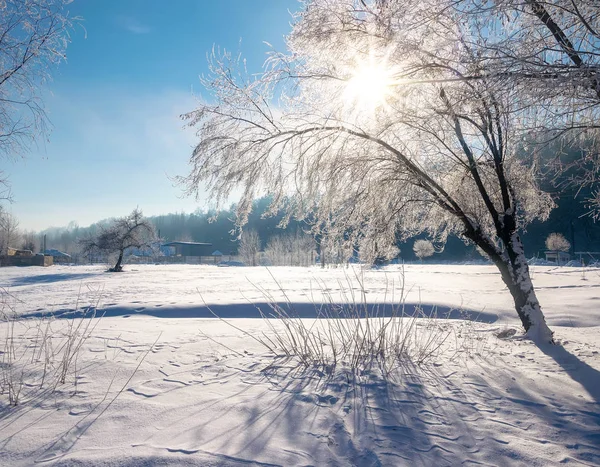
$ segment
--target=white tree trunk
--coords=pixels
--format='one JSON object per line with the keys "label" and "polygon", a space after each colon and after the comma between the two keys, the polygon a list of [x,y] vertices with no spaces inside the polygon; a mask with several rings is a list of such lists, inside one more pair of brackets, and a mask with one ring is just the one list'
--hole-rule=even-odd
{"label": "white tree trunk", "polygon": [[553,333],[547,325],[532,283],[528,266],[521,241],[517,233],[513,233],[511,237],[510,242],[506,247],[505,261],[503,267],[499,265],[502,275],[503,280],[509,289],[513,298],[515,304],[515,308],[520,318],[528,336],[535,342],[540,344],[553,342]]}
{"label": "white tree trunk", "polygon": [[474,228],[467,231],[467,236],[477,244],[489,257],[500,271],[502,279],[512,296],[516,310],[527,336],[539,344],[553,343],[553,333],[547,325],[532,282],[526,258],[521,240],[517,232],[512,229],[513,222],[510,222],[509,230],[513,230],[512,234],[499,236],[504,246],[504,251],[500,251],[489,238],[482,234],[481,230]]}

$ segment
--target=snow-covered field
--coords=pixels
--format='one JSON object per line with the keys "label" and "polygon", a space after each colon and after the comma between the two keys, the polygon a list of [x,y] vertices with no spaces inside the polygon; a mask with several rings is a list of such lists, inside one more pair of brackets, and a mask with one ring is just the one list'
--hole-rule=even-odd
{"label": "snow-covered field", "polygon": [[[18,406],[10,407],[0,395],[0,466],[57,465],[339,466],[550,465],[600,465],[600,269],[533,267],[533,279],[547,319],[561,345],[541,349],[518,336],[499,340],[494,333],[519,326],[510,297],[492,266],[412,265],[358,273],[354,269],[250,268],[168,265],[135,265],[120,274],[106,274],[101,267],[1,268],[0,285],[10,293],[9,305],[29,323],[50,311],[58,315],[100,300],[98,309],[105,313],[81,349],[73,373],[53,392],[25,386]],[[404,296],[407,314],[417,305],[454,318],[464,318],[464,310],[478,323],[464,328],[462,319],[452,319],[442,326],[463,330],[452,339],[467,339],[473,344],[417,367],[407,360],[387,376],[376,369],[352,371],[341,363],[331,374],[301,365],[295,360],[275,359],[259,344],[211,315],[206,306],[253,336],[269,331],[266,322],[258,318],[257,303],[265,312],[269,294],[276,303],[285,301],[280,287],[305,320],[315,318],[313,302],[319,302],[324,288],[337,301],[340,289],[358,293],[361,280],[369,303],[390,302]],[[68,328],[71,318],[52,322],[55,332]],[[11,328],[5,323],[0,326],[0,344]]]}

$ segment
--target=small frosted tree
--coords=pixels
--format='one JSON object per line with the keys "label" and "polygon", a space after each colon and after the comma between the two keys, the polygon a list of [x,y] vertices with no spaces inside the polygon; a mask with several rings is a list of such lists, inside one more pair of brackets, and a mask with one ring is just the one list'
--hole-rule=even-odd
{"label": "small frosted tree", "polygon": [[435,253],[434,247],[431,241],[424,239],[420,239],[415,241],[413,247],[413,251],[418,258],[422,261],[423,258],[430,257]]}
{"label": "small frosted tree", "polygon": [[258,232],[253,229],[242,232],[239,244],[238,252],[243,262],[250,266],[258,266],[259,256],[261,247],[260,238]]}
{"label": "small frosted tree", "polygon": [[397,257],[400,253],[400,249],[393,244],[383,243],[379,242],[371,236],[366,236],[360,239],[358,245],[359,257],[362,262],[373,267],[379,267],[385,264],[387,260]]}
{"label": "small frosted tree", "polygon": [[33,252],[35,252],[37,248],[36,249],[37,241],[37,235],[35,232],[31,231],[27,231],[23,233],[22,238],[22,249],[29,250]]}
{"label": "small frosted tree", "polygon": [[127,216],[116,219],[107,226],[100,226],[97,234],[81,240],[82,252],[87,255],[100,253],[117,256],[115,265],[108,270],[112,272],[122,272],[123,269],[122,264],[125,252],[129,248],[151,248],[156,239],[156,233],[154,227],[143,215],[142,211],[137,208]]}
{"label": "small frosted tree", "polygon": [[287,265],[288,255],[289,257],[288,244],[287,239],[281,235],[277,235],[270,238],[266,246],[265,250],[265,254],[270,264],[274,266]]}
{"label": "small frosted tree", "polygon": [[569,241],[560,233],[550,233],[546,239],[545,243],[547,250],[555,251],[568,252],[571,246]]}

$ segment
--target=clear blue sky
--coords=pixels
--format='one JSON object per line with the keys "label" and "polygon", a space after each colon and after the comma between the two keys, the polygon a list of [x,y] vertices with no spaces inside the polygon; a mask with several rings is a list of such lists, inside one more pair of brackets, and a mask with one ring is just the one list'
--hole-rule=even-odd
{"label": "clear blue sky", "polygon": [[194,109],[195,103],[192,93],[201,93],[198,76],[207,70],[206,54],[216,45],[235,51],[241,50],[251,71],[260,71],[268,50],[265,40],[279,50],[284,49],[284,37],[290,30],[291,14],[301,6],[296,0],[75,0],[69,7],[70,15],[83,17],[82,26],[75,29],[67,52],[68,60],[55,70],[45,102],[53,127],[49,142],[33,148],[23,160],[2,162],[10,178],[15,203],[7,207],[19,218],[21,228],[39,230],[47,227],[65,225],[73,220],[83,227],[103,218],[125,215],[138,205],[147,215],[181,211],[190,212],[207,205],[181,196],[181,188],[173,186],[168,176],[185,174],[194,139],[193,134],[183,130],[179,114]]}

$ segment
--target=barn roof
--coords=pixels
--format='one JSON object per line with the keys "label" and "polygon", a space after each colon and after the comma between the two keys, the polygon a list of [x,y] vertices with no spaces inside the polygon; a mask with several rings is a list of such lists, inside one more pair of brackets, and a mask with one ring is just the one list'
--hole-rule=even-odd
{"label": "barn roof", "polygon": [[63,257],[69,257],[70,259],[70,255],[66,253],[60,251],[56,249],[48,249],[44,250],[44,256]]}
{"label": "barn roof", "polygon": [[177,241],[173,241],[175,242],[171,242],[163,244],[162,246],[170,246],[183,245],[202,246],[212,246],[212,243],[189,242]]}

